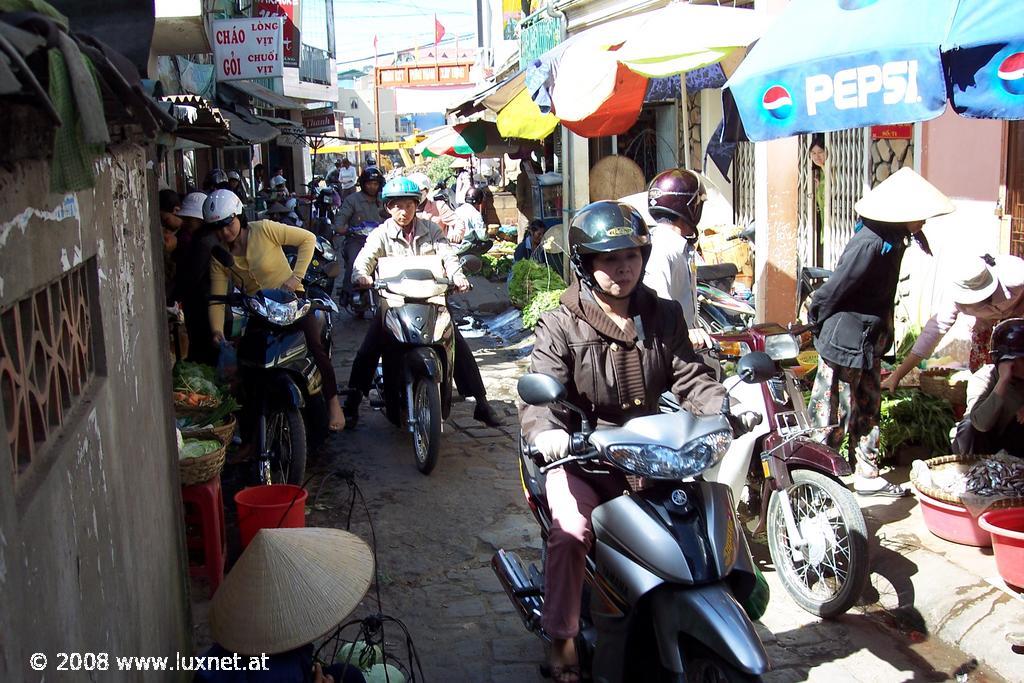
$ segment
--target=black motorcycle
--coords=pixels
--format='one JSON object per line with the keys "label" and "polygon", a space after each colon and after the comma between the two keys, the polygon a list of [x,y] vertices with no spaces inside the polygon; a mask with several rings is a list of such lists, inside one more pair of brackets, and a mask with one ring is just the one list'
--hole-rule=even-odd
{"label": "black motorcycle", "polygon": [[[592,515],[594,543],[586,564],[580,631],[575,643],[584,679],[609,683],[621,681],[753,681],[769,668],[768,658],[745,608],[739,604],[767,586],[759,579],[743,533],[737,522],[728,485],[701,480],[700,475],[722,459],[736,431],[749,430],[759,417],[748,413],[738,420],[730,419],[728,398],[719,414],[699,417],[684,411],[635,418],[620,427],[594,431],[583,416],[581,432],[572,435],[570,456],[546,465],[534,449],[521,440],[520,465],[524,491],[546,542],[552,522],[545,491],[544,474],[551,469],[573,463],[589,470],[617,469],[629,475],[630,490],[594,508]],[[500,550],[492,558],[492,567],[527,628],[548,641],[540,620],[544,602],[544,567],[528,566],[514,553]],[[530,373],[519,380],[519,397],[529,405],[558,404],[581,415],[583,411],[565,401],[566,388],[550,376]],[[750,354],[739,362],[739,373],[749,381],[763,381],[766,375],[750,365],[758,354]]]}
{"label": "black motorcycle", "polygon": [[424,474],[429,474],[438,462],[443,421],[447,419],[451,409],[454,361],[454,325],[445,300],[452,283],[436,274],[441,272],[440,258],[427,256],[399,258],[403,269],[387,275],[389,258],[380,259],[374,287],[380,294],[384,326],[390,337],[374,379],[371,406],[384,408],[386,416],[396,426],[405,425],[412,435],[416,467]]}
{"label": "black motorcycle", "polygon": [[[236,293],[223,297],[211,297],[212,302],[220,300],[233,305],[233,314],[242,318],[242,331],[237,344],[237,355],[241,384],[243,411],[243,429],[253,429],[257,448],[260,483],[303,484],[307,454],[307,426],[303,416],[303,409],[321,397],[322,377],[307,347],[304,334],[295,324],[305,316],[314,315],[320,319],[324,347],[330,350],[332,329],[331,314],[339,310],[324,290],[334,265],[333,252],[325,251],[322,239],[303,281],[305,296],[279,289],[263,289],[252,295]],[[213,249],[213,257],[230,270],[234,267],[234,258],[220,246]]]}
{"label": "black motorcycle", "polygon": [[377,312],[378,301],[375,291],[371,289],[358,289],[353,286],[352,275],[355,260],[359,252],[365,244],[368,234],[380,224],[373,221],[365,221],[357,225],[350,227],[344,236],[342,251],[344,266],[344,278],[339,298],[339,305],[357,320],[368,316],[372,318]]}
{"label": "black motorcycle", "polygon": [[337,211],[335,203],[336,194],[334,186],[329,185],[317,188],[311,207],[308,229],[318,236],[330,239],[334,233],[334,221]]}

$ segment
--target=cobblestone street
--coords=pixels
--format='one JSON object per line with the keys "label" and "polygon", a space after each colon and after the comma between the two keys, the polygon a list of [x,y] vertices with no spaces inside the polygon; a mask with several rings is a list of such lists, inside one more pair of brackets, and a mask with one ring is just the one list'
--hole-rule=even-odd
{"label": "cobblestone street", "polygon": [[[422,476],[414,466],[410,437],[364,401],[358,428],[338,436],[312,466],[317,475],[310,484],[308,525],[345,527],[349,514],[350,488],[331,471],[351,471],[368,505],[376,536],[383,613],[400,619],[408,626],[428,681],[536,681],[543,654],[539,641],[525,630],[490,569],[490,558],[498,547],[515,550],[530,561],[539,559],[539,535],[521,492],[514,451],[518,430],[513,399],[516,381],[525,369],[532,338],[504,348],[492,337],[470,339],[496,409],[505,414],[506,424],[500,429],[486,429],[471,419],[473,402],[456,403],[444,431],[441,460],[431,476]],[[911,642],[911,634],[883,613],[852,613],[825,623],[800,610],[786,595],[770,567],[767,546],[753,545],[772,587],[772,602],[759,630],[774,665],[766,681],[946,681],[968,658],[941,646],[936,639]],[[368,323],[348,320],[344,312],[336,333],[334,356],[341,384],[346,383],[351,360]],[[356,502],[350,528],[369,542],[370,532],[362,506]],[[391,652],[405,659],[405,641],[396,627],[386,631]],[[361,617],[376,611],[373,588],[351,618]],[[970,676],[970,681],[1001,681],[995,676],[977,668]]]}

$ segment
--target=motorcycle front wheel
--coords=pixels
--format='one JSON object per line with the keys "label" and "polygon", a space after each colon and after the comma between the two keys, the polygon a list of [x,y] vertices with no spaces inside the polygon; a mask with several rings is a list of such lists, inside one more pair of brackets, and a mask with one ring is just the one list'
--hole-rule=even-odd
{"label": "motorcycle front wheel", "polygon": [[441,408],[440,389],[437,383],[426,377],[420,377],[415,380],[413,388],[413,404],[415,424],[413,434],[413,442],[416,465],[418,470],[425,475],[430,474],[438,462],[441,436]]}
{"label": "motorcycle front wheel", "polygon": [[296,408],[290,408],[284,411],[275,412],[267,416],[267,441],[270,452],[270,483],[281,483],[301,485],[304,479],[306,459],[306,438],[305,425],[300,411]]}
{"label": "motorcycle front wheel", "polygon": [[867,581],[869,572],[867,532],[863,514],[852,493],[839,483],[822,474],[806,470],[796,470],[791,473],[793,482],[788,491],[795,523],[806,544],[796,548],[786,527],[782,499],[777,493],[772,495],[768,507],[767,531],[770,554],[785,589],[801,608],[822,618],[832,618],[849,610],[859,599]]}

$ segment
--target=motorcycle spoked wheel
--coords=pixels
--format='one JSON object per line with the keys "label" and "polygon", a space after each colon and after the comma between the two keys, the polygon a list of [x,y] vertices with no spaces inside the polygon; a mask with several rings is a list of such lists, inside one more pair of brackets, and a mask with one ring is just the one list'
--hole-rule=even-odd
{"label": "motorcycle spoked wheel", "polygon": [[415,380],[413,387],[413,406],[416,422],[413,434],[413,443],[416,466],[422,474],[428,475],[438,463],[441,437],[441,408],[440,389],[437,383],[428,378],[420,377]]}
{"label": "motorcycle spoked wheel", "polygon": [[305,425],[300,411],[296,408],[290,408],[284,411],[275,412],[267,416],[267,441],[271,455],[270,468],[270,483],[281,483],[301,485],[304,479],[307,452]]}
{"label": "motorcycle spoked wheel", "polygon": [[791,473],[793,484],[788,490],[795,521],[807,544],[798,551],[799,559],[794,560],[788,532],[785,525],[781,497],[773,494],[768,504],[767,533],[770,553],[784,588],[801,608],[821,618],[832,618],[849,610],[861,596],[869,575],[867,532],[863,514],[853,494],[839,483],[822,474],[807,470],[796,470]]}

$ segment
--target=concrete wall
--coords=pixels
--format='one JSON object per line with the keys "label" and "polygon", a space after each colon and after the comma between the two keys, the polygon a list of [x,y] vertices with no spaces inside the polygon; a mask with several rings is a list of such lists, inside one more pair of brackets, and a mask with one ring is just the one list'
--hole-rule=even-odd
{"label": "concrete wall", "polygon": [[[145,149],[126,144],[96,162],[97,180],[95,188],[63,196],[50,194],[47,162],[22,162],[0,172],[0,308],[8,350],[15,336],[9,326],[14,305],[27,314],[24,302],[40,288],[83,266],[89,289],[93,375],[80,395],[65,401],[58,427],[50,429],[28,462],[15,463],[6,437],[0,444],[0,681],[44,680],[27,666],[30,654],[41,651],[51,659],[45,680],[61,677],[52,673],[57,652],[104,652],[114,655],[170,655],[190,651],[188,585],[184,566],[177,461],[169,399],[169,359],[163,296],[160,229],[149,198],[155,196],[155,176],[148,172]],[[112,661],[111,671],[98,674],[97,680],[139,680],[116,672]],[[9,385],[4,385],[0,400],[14,403]],[[13,406],[5,404],[2,414],[8,416]]]}

